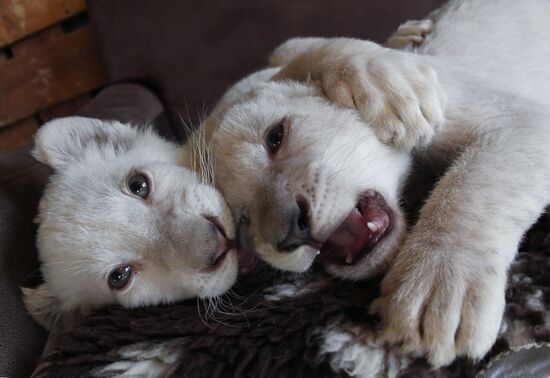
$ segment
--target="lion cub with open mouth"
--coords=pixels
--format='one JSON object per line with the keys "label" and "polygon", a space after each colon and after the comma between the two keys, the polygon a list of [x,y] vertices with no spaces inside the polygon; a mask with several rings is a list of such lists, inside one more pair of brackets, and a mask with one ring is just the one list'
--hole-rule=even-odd
{"label": "lion cub with open mouth", "polygon": [[[278,68],[261,71],[236,85],[209,125],[214,160],[216,182],[235,215],[242,244],[279,269],[300,272],[307,270],[319,253],[330,273],[348,279],[368,278],[387,270],[381,285],[381,295],[370,307],[382,317],[383,329],[379,339],[426,358],[435,367],[447,365],[458,356],[481,359],[496,340],[504,311],[506,276],[524,234],[550,202],[550,114],[548,90],[550,86],[550,2],[537,0],[453,0],[434,14],[434,29],[415,53],[387,49],[371,42],[344,38],[324,39],[296,39],[285,44],[274,55]],[[421,164],[446,169],[423,206],[416,224],[406,234],[400,204],[402,183],[406,181],[413,159]]]}
{"label": "lion cub with open mouth", "polygon": [[235,234],[231,213],[219,193],[194,173],[180,165],[192,152],[187,148],[165,141],[150,129],[142,129],[112,121],[108,122],[80,117],[70,117],[52,121],[41,128],[36,136],[34,157],[53,168],[54,172],[41,200],[37,220],[39,224],[37,240],[45,283],[35,289],[24,289],[26,306],[37,321],[47,328],[52,327],[61,314],[86,311],[103,305],[118,304],[129,307],[167,303],[194,297],[212,297],[222,294],[231,287],[237,277],[238,265],[234,242]]}

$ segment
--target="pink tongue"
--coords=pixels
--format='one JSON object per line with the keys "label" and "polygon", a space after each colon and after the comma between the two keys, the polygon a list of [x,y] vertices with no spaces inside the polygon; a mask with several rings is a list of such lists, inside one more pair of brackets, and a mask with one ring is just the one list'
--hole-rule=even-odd
{"label": "pink tongue", "polygon": [[256,258],[253,252],[247,251],[243,249],[239,248],[237,251],[238,255],[238,261],[239,273],[248,273],[254,266],[256,262]]}
{"label": "pink tongue", "polygon": [[389,225],[390,220],[387,212],[379,208],[365,208],[363,215],[356,209],[352,210],[345,220],[333,234],[329,238],[327,241],[333,249],[337,249],[341,254],[345,255],[348,263],[352,262],[353,257],[358,255],[370,242],[376,243],[379,236],[383,234]]}

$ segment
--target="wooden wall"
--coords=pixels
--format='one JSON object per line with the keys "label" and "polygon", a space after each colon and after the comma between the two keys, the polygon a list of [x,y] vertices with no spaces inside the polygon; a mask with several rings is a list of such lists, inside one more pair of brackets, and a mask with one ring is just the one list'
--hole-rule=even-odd
{"label": "wooden wall", "polygon": [[106,84],[106,76],[99,54],[98,46],[87,16],[85,0],[0,0],[0,153],[30,143],[35,132],[41,124],[53,118],[72,114],[87,102],[95,92]]}

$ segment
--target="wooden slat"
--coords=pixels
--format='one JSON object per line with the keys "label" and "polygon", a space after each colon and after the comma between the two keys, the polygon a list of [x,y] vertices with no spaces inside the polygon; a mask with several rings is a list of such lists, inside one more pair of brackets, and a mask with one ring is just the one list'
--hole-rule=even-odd
{"label": "wooden slat", "polygon": [[0,59],[0,127],[27,117],[39,111],[79,95],[101,87],[106,83],[106,75],[99,54],[99,50],[92,30],[88,25],[69,33],[64,34],[59,26],[54,26],[39,33],[27,39],[13,45],[12,50],[14,56],[10,59]]}
{"label": "wooden slat", "polygon": [[45,123],[55,118],[66,117],[74,114],[88,102],[91,98],[90,94],[86,93],[86,94],[78,96],[69,100],[53,106],[38,113],[41,122]]}
{"label": "wooden slat", "polygon": [[33,116],[8,126],[0,129],[0,153],[26,145],[30,144],[36,131],[39,127],[39,123]]}
{"label": "wooden slat", "polygon": [[71,16],[83,11],[87,8],[84,0],[0,0],[0,47],[5,46],[26,36],[43,29]]}

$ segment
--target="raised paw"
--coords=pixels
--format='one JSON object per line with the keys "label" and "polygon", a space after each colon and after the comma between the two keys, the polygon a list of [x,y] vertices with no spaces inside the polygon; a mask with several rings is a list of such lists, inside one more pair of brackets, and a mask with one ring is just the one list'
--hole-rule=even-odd
{"label": "raised paw", "polygon": [[409,20],[399,26],[396,32],[391,35],[385,43],[384,46],[396,49],[401,49],[407,47],[417,47],[423,43],[427,35],[432,31],[434,24],[430,18],[420,20]]}
{"label": "raised paw", "polygon": [[385,48],[371,42],[344,38],[336,38],[322,41],[316,40],[313,46],[290,61],[274,76],[274,80],[288,79],[301,80],[309,80],[319,85],[328,99],[339,105],[357,109],[382,142],[405,150],[409,150],[429,144],[437,129],[443,123],[446,97],[435,70],[423,56]]}
{"label": "raised paw", "polygon": [[397,262],[382,282],[382,296],[373,302],[371,309],[382,317],[383,329],[379,336],[379,342],[400,346],[402,352],[417,356],[425,356],[432,366],[436,368],[450,364],[457,356],[464,356],[476,360],[482,358],[495,342],[502,318],[504,307],[505,273],[497,274],[494,269],[466,268],[452,262],[427,260],[407,263],[399,261],[399,256]]}
{"label": "raised paw", "polygon": [[417,60],[417,56],[386,50],[379,55],[372,57],[361,54],[349,60],[342,66],[322,77],[322,87],[330,100],[345,106],[356,108],[370,125],[379,139],[384,143],[408,150],[429,144],[437,129],[443,123],[445,98],[434,69],[429,65]]}

